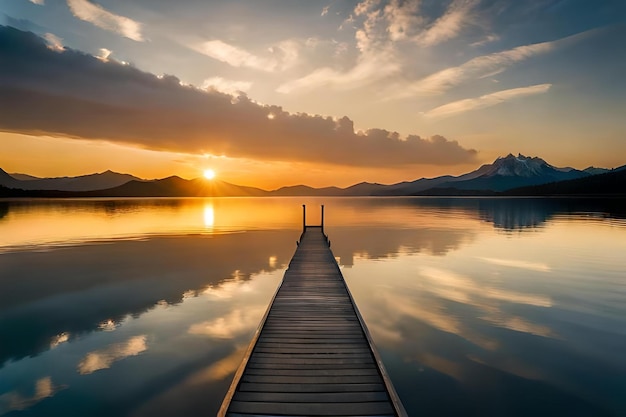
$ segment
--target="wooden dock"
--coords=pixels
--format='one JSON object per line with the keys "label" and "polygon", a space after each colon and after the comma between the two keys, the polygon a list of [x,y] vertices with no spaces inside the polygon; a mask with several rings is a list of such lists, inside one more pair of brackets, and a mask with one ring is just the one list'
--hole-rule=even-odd
{"label": "wooden dock", "polygon": [[323,209],[322,205],[322,225],[309,227],[303,220],[303,233],[282,282],[258,328],[219,411],[218,417],[287,416],[407,416],[388,377],[363,320],[349,291],[332,252],[323,227]]}

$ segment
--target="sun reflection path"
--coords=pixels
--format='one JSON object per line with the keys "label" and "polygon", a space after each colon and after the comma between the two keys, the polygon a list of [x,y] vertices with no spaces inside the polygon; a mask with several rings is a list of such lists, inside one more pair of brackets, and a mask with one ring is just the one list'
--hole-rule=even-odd
{"label": "sun reflection path", "polygon": [[204,224],[206,228],[211,229],[213,228],[215,220],[214,209],[212,205],[209,204],[204,206]]}

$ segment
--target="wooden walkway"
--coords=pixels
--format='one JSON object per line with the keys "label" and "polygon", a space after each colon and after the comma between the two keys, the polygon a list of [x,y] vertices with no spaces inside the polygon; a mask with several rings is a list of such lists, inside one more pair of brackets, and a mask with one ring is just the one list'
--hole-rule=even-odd
{"label": "wooden walkway", "polygon": [[348,289],[330,248],[322,226],[304,226],[302,237],[284,278],[255,335],[228,391],[218,415],[222,417],[284,416],[407,416],[389,380],[364,323]]}

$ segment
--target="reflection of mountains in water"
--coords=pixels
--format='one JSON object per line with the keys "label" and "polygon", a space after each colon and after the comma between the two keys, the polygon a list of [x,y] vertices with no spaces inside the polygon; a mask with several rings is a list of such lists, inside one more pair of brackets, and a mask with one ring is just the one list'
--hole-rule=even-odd
{"label": "reflection of mountains in water", "polygon": [[601,199],[551,198],[422,198],[408,200],[411,204],[421,208],[454,209],[461,209],[469,214],[476,215],[482,220],[493,224],[496,228],[508,230],[515,230],[541,227],[557,215],[570,215],[579,213],[596,214],[602,217],[615,218],[626,218],[626,199]]}

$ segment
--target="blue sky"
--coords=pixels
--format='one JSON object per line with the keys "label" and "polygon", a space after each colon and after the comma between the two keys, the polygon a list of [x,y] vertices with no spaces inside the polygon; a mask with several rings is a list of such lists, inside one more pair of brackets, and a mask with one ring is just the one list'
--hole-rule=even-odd
{"label": "blue sky", "polygon": [[[136,138],[141,135],[103,134],[37,125],[36,118],[31,127],[0,126],[3,155],[0,166],[52,176],[53,164],[44,169],[36,155],[55,147],[72,156],[91,155],[89,146],[97,146],[100,153],[110,145],[111,156],[126,152],[133,155],[126,164],[114,168],[137,174],[154,173],[159,161],[173,173],[191,178],[209,158],[226,179],[242,181],[256,173],[259,184],[277,184],[291,173],[309,171],[301,181],[329,186],[338,168],[345,171],[344,182],[364,180],[386,182],[467,171],[510,152],[542,157],[554,165],[584,168],[589,165],[612,167],[626,163],[626,123],[623,116],[626,106],[626,47],[626,2],[619,0],[573,0],[323,1],[178,1],[4,0],[0,8],[0,23],[44,37],[49,47],[63,54],[63,47],[95,56],[102,65],[123,64],[155,76],[174,75],[183,87],[189,85],[206,92],[245,96],[260,110],[277,114],[271,135],[288,131],[288,137],[265,138],[267,153],[239,134],[220,141],[215,137],[225,131],[204,126],[205,139],[185,139],[198,134],[184,129],[176,140]],[[306,131],[312,116],[331,117],[335,130],[352,128],[354,135],[328,135],[315,150]],[[324,158],[324,151],[336,147],[341,158],[349,158],[350,149],[360,148],[359,136],[367,139],[362,151],[354,151],[354,160],[343,164],[340,158]],[[18,157],[18,141],[32,149],[34,161]],[[145,150],[146,166],[137,163],[138,149]],[[57,94],[80,94],[69,86]],[[307,157],[296,149],[300,145],[315,157]],[[44,80],[23,80],[44,88]],[[416,158],[401,158],[393,153],[414,154]],[[237,113],[241,124],[250,113]],[[72,119],[64,115],[58,119],[72,125]],[[380,151],[381,164],[370,156]],[[87,169],[76,161],[73,171]],[[338,122],[346,115],[352,125]],[[106,168],[101,160],[93,166]],[[66,79],[75,76],[69,68]],[[149,101],[135,105],[150,107]]]}

